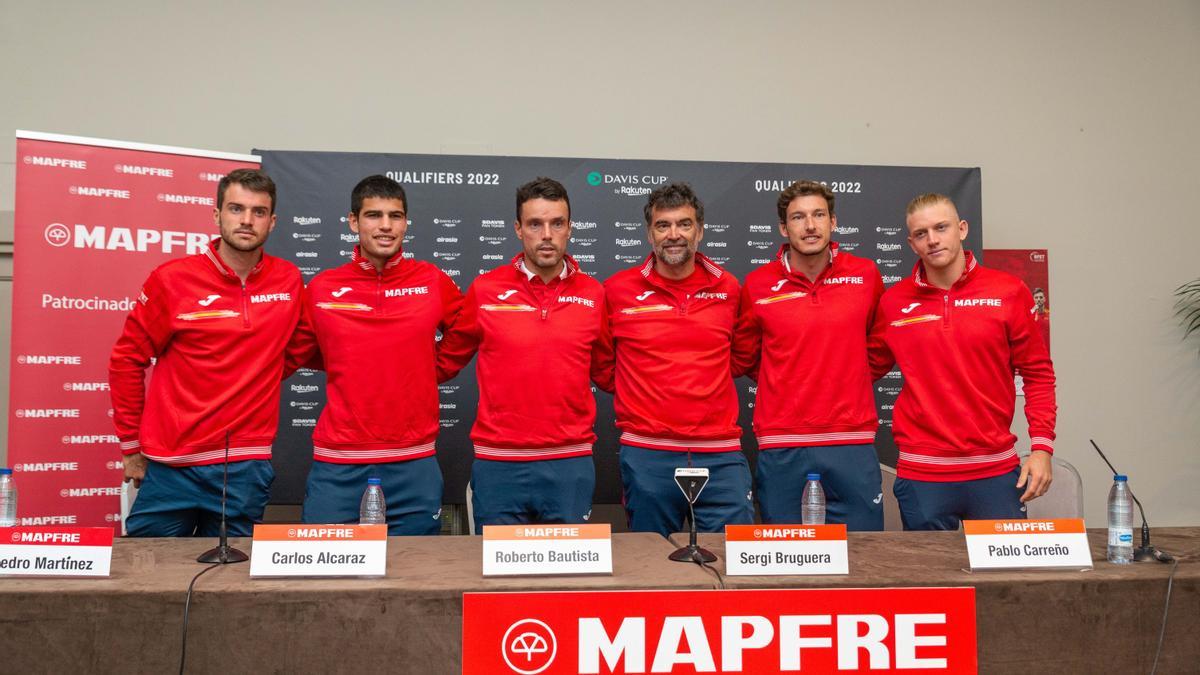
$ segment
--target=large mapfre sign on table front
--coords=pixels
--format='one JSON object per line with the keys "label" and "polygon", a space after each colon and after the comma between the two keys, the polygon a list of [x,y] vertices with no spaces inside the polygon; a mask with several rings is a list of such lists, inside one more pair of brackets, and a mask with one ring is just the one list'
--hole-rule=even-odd
{"label": "large mapfre sign on table front", "polygon": [[886,589],[810,589],[694,591],[640,591],[533,593],[464,593],[463,618],[463,674],[557,675],[571,673],[823,673],[834,672],[973,673],[977,671],[975,600],[974,588],[894,588]]}

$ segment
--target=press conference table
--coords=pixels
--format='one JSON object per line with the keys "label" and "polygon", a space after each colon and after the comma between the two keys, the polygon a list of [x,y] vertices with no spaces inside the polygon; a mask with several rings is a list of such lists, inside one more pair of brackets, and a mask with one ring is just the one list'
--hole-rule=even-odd
{"label": "press conference table", "polygon": [[[390,539],[387,577],[380,579],[317,579],[251,580],[248,564],[230,565],[206,573],[196,584],[190,611],[187,656],[188,673],[396,672],[401,673],[459,673],[461,668],[461,597],[463,592],[718,588],[718,578],[708,570],[666,560],[674,545],[656,534],[633,533],[613,535],[613,576],[545,578],[481,578],[481,538],[460,536]],[[1149,672],[1157,642],[1170,564],[1116,566],[1105,562],[1103,532],[1090,531],[1095,570],[1084,572],[968,572],[962,533],[850,533],[850,575],[829,577],[724,577],[726,588],[878,587],[883,586],[975,586],[981,673],[1058,673]],[[112,576],[105,579],[0,579],[0,672],[177,672],[185,592],[191,578],[204,567],[193,561],[213,540],[119,540],[114,544]],[[1155,544],[1179,557],[1159,673],[1200,673],[1200,527],[1155,529]],[[723,536],[701,534],[701,543],[724,558]],[[249,552],[249,540],[234,540],[235,545]]]}

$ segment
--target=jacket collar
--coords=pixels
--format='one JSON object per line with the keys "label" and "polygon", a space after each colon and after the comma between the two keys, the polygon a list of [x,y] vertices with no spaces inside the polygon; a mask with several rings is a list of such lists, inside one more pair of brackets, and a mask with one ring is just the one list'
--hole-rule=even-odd
{"label": "jacket collar", "polygon": [[[797,274],[791,270],[788,255],[790,248],[790,243],[784,242],[777,254],[777,258],[783,267],[786,276],[797,276]],[[838,256],[838,243],[831,240],[829,248],[830,256],[829,263],[819,276],[822,276],[832,269]]]}
{"label": "jacket collar", "polygon": [[[537,275],[528,269],[525,263],[525,255],[523,252],[516,255],[510,262],[516,271],[522,275],[526,280],[531,282]],[[564,264],[562,270],[558,276],[558,280],[565,280],[579,271],[579,266],[576,260],[570,255],[564,255],[563,260]]]}
{"label": "jacket collar", "polygon": [[[216,237],[210,242],[208,247],[204,249],[203,254],[214,266],[219,274],[235,281],[240,284],[241,281],[237,274],[223,261],[218,253],[218,249],[222,241],[220,237]],[[258,263],[252,269],[247,277],[247,280],[262,271],[266,262],[268,256],[263,252]]]}
{"label": "jacket collar", "polygon": [[[974,271],[978,266],[977,262],[971,251],[964,251],[965,261],[965,266],[962,276],[953,284],[952,288],[959,287],[969,281]],[[914,282],[919,288],[926,289],[934,289],[935,287],[928,283],[924,266],[922,261],[918,260],[913,271],[913,277]]]}
{"label": "jacket collar", "polygon": [[[378,273],[373,262],[361,253],[361,245],[355,245],[350,262],[367,273],[374,274]],[[385,263],[383,274],[387,275],[404,261],[402,248]]]}
{"label": "jacket collar", "polygon": [[[706,270],[715,280],[720,279],[725,272],[720,266],[703,254],[697,252],[695,255],[696,262]],[[640,269],[640,272],[643,277],[650,279],[655,266],[656,260],[655,254],[652,252],[648,256],[645,262]]]}

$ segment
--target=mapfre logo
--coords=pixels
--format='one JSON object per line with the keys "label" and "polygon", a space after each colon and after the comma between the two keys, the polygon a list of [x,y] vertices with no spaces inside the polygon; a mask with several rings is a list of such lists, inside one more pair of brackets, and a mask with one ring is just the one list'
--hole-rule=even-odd
{"label": "mapfre logo", "polygon": [[44,166],[58,168],[65,168],[79,170],[87,170],[87,160],[82,160],[41,156],[34,156],[30,155],[23,157],[23,163],[36,166]]}
{"label": "mapfre logo", "polygon": [[251,296],[251,303],[255,304],[266,303],[291,301],[292,297],[290,293],[269,293],[267,294],[255,294]]}
{"label": "mapfre logo", "polygon": [[69,243],[71,238],[70,230],[64,225],[60,223],[52,223],[44,230],[44,239],[51,245],[55,247],[62,247]]}
{"label": "mapfre logo", "polygon": [[52,223],[44,230],[44,237],[47,243],[57,248],[73,244],[73,248],[146,253],[151,252],[169,254],[178,253],[182,247],[189,254],[199,253],[207,248],[211,237],[204,233],[171,231],[139,228],[109,227],[101,225],[91,226],[76,223],[72,229],[60,223]]}
{"label": "mapfre logo", "polygon": [[522,675],[535,675],[544,671],[553,663],[557,654],[557,639],[553,631],[544,622],[534,619],[523,619],[512,624],[505,633],[502,643],[502,655],[505,662],[513,672]]}
{"label": "mapfre logo", "polygon": [[463,672],[532,675],[639,673],[938,672],[955,673],[978,672],[974,588],[898,588],[894,589],[799,589],[711,591],[625,591],[568,593],[464,594],[463,627]]}

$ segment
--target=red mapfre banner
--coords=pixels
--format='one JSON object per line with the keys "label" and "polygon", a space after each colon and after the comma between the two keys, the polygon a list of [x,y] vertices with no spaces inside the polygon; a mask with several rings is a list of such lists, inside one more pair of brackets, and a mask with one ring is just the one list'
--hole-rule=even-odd
{"label": "red mapfre banner", "polygon": [[118,527],[122,466],[111,419],[107,367],[110,351],[146,277],[153,268],[169,259],[200,251],[216,233],[213,215],[217,182],[234,168],[258,166],[258,157],[18,131],[17,136],[12,337],[8,458],[19,492],[18,519],[23,526],[61,524]]}
{"label": "red mapfre banner", "polygon": [[977,673],[975,596],[973,588],[886,588],[882,589],[790,589],[768,590],[568,592],[556,593],[465,593],[463,608],[463,674],[540,675],[611,673],[825,673],[832,672]]}

